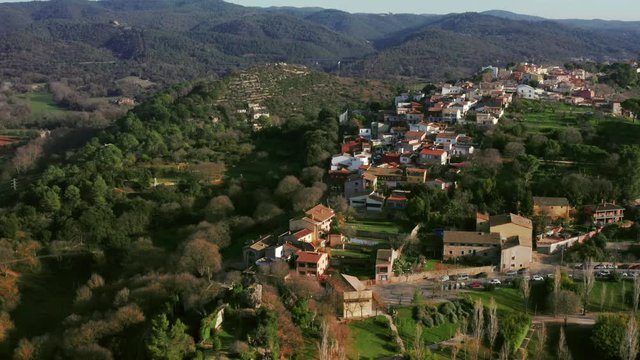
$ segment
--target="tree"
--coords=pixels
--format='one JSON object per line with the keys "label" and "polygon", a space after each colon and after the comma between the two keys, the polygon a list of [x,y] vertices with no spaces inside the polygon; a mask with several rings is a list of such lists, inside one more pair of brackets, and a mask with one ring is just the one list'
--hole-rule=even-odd
{"label": "tree", "polygon": [[200,276],[206,276],[209,280],[221,269],[222,261],[218,246],[210,243],[202,239],[196,239],[188,242],[185,247],[181,258],[180,259],[180,267],[186,271],[193,272]]}
{"label": "tree", "polygon": [[528,301],[530,294],[530,286],[529,282],[530,282],[528,277],[523,277],[521,282],[520,283],[520,292],[524,302],[525,313],[528,313]]}
{"label": "tree", "polygon": [[413,345],[413,357],[417,360],[423,360],[428,350],[425,346],[424,341],[422,334],[423,334],[422,327],[418,322],[416,325],[415,335]]}
{"label": "tree", "polygon": [[295,193],[303,187],[302,183],[294,176],[289,175],[283,178],[278,184],[275,190],[275,195],[284,200],[291,200]]}
{"label": "tree", "polygon": [[497,312],[497,305],[495,299],[491,296],[488,308],[488,313],[489,321],[487,325],[487,333],[490,345],[490,349],[493,349],[498,334],[499,328]]}
{"label": "tree", "polygon": [[590,340],[596,350],[598,351],[599,355],[606,359],[615,359],[620,355],[620,351],[627,327],[627,320],[624,316],[616,314],[616,315],[600,315],[594,326]]}
{"label": "tree", "polygon": [[260,202],[257,206],[254,212],[253,216],[255,221],[261,223],[267,222],[280,215],[283,214],[283,210],[276,205],[270,202]]}
{"label": "tree", "polygon": [[[590,258],[585,261],[583,273],[583,304],[584,312],[586,312],[590,298],[595,282],[594,271],[591,258]],[[634,286],[635,284],[635,280],[638,278],[634,278]],[[638,288],[640,291],[640,284]]]}
{"label": "tree", "polygon": [[318,187],[311,187],[301,188],[297,190],[292,199],[292,205],[294,211],[300,211],[308,209],[318,204],[321,199],[323,195],[323,190]]}
{"label": "tree", "polygon": [[303,182],[309,186],[317,182],[321,182],[324,176],[325,172],[323,168],[316,166],[306,167],[306,168],[302,169],[300,177]]}
{"label": "tree", "polygon": [[474,335],[475,341],[473,345],[474,346],[473,350],[474,356],[477,359],[482,341],[484,332],[484,307],[481,299],[477,299],[474,303]]}
{"label": "tree", "polygon": [[634,316],[630,316],[627,323],[624,340],[622,342],[620,352],[620,357],[624,360],[635,360],[638,354],[639,350],[639,335],[637,321]]}
{"label": "tree", "polygon": [[171,327],[166,315],[162,313],[152,320],[150,335],[146,343],[146,347],[150,357],[155,360],[180,360],[193,351],[194,347],[193,339],[186,333],[187,327],[178,319]]}
{"label": "tree", "polygon": [[537,337],[535,345],[535,349],[536,359],[543,359],[544,357],[547,335],[545,322],[541,322],[540,327],[538,331]]}
{"label": "tree", "polygon": [[571,360],[572,358],[566,340],[564,326],[560,326],[560,334],[557,353],[557,358],[560,360]]}
{"label": "tree", "polygon": [[232,201],[228,196],[224,195],[214,197],[207,206],[206,211],[206,215],[207,220],[214,222],[226,217],[230,215],[235,209],[234,205]]}
{"label": "tree", "polygon": [[638,309],[638,305],[640,301],[640,277],[635,276],[633,282],[633,313],[636,314]]}
{"label": "tree", "polygon": [[337,213],[345,213],[347,210],[349,206],[348,202],[343,196],[339,195],[335,195],[330,197],[329,197],[327,201],[329,206]]}

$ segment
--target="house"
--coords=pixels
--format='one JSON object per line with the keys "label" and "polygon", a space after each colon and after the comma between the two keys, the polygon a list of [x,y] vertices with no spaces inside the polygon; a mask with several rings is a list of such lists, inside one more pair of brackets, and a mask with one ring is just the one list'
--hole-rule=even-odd
{"label": "house", "polygon": [[457,144],[460,135],[456,133],[452,132],[441,132],[436,135],[435,145],[443,145],[448,144],[453,145]]}
{"label": "house", "polygon": [[385,206],[387,209],[396,210],[403,210],[407,208],[408,204],[408,199],[407,194],[408,196],[409,191],[403,192],[397,192],[395,191],[386,199]]}
{"label": "house", "polygon": [[272,246],[277,242],[277,239],[271,235],[267,235],[259,238],[255,241],[248,245],[244,247],[243,252],[243,258],[245,266],[249,267],[255,264],[256,261],[266,256],[267,249]]}
{"label": "house", "polygon": [[462,119],[462,113],[461,108],[457,107],[451,107],[443,109],[441,113],[442,121],[449,123],[454,124],[458,122]]}
{"label": "house", "polygon": [[382,211],[385,201],[385,197],[375,192],[365,192],[365,193],[353,196],[349,198],[349,202],[350,206],[354,208],[365,209],[368,211]]}
{"label": "house", "polygon": [[337,233],[338,234],[329,234],[327,238],[328,238],[329,246],[333,248],[339,247],[343,247],[348,240],[348,238],[341,234]]}
{"label": "house", "polygon": [[424,140],[426,136],[426,132],[420,131],[409,131],[405,133],[405,139],[410,140],[416,140],[419,142],[423,141]]}
{"label": "house", "polygon": [[534,215],[539,216],[543,216],[553,221],[560,219],[568,220],[570,217],[571,207],[567,198],[563,197],[533,197],[533,201],[534,205],[533,210]]}
{"label": "house", "polygon": [[517,96],[521,98],[528,99],[538,99],[538,95],[536,93],[536,89],[528,85],[519,85],[516,90]]}
{"label": "house", "polygon": [[441,179],[433,179],[435,180],[430,180],[425,184],[430,187],[440,191],[447,191],[450,187],[455,185],[454,183],[445,181]]}
{"label": "house", "polygon": [[310,230],[305,228],[297,231],[291,234],[295,239],[297,241],[309,243],[312,243],[314,240],[313,231]]}
{"label": "house", "polygon": [[369,317],[374,315],[373,308],[373,292],[367,289],[365,285],[356,277],[344,274],[332,278],[329,282],[331,288],[339,294],[339,304],[338,315],[344,319],[361,318]]}
{"label": "house", "polygon": [[461,94],[465,91],[464,90],[461,86],[456,86],[449,84],[444,84],[441,90],[441,94],[444,96],[449,95],[454,95]]}
{"label": "house", "polygon": [[400,164],[403,165],[408,165],[413,164],[415,156],[412,152],[405,152],[407,153],[403,153],[400,157]]}
{"label": "house", "polygon": [[358,154],[354,156],[344,153],[332,157],[330,170],[334,171],[345,168],[352,172],[357,171],[361,166],[370,164],[370,155],[366,154]]}
{"label": "house", "polygon": [[451,155],[454,156],[467,156],[472,155],[475,149],[473,145],[459,143],[452,148]]}
{"label": "house", "polygon": [[375,273],[375,281],[386,281],[394,276],[393,268],[393,264],[399,255],[397,251],[393,249],[378,249],[376,254]]}
{"label": "house", "polygon": [[513,236],[515,237],[508,238],[502,241],[501,247],[500,262],[499,269],[503,272],[515,270],[529,267],[532,261],[532,246],[527,244],[521,240],[518,236]]}
{"label": "house", "polygon": [[330,231],[331,222],[335,215],[334,210],[323,205],[319,204],[305,212],[307,217],[318,223],[320,231],[326,233]]}
{"label": "house", "polygon": [[444,248],[443,249],[443,260],[459,260],[462,258],[473,258],[481,262],[490,263],[497,263],[500,256],[501,239],[499,233],[491,233],[467,231],[445,231],[443,239]]}
{"label": "house", "polygon": [[[314,248],[323,246],[319,242],[322,235],[330,232],[331,222],[335,216],[335,212],[331,209],[323,205],[318,205],[311,209],[310,209],[305,213],[307,216],[300,218],[294,218],[289,221],[289,229],[293,234],[299,232],[299,230],[307,229],[312,232],[312,239],[309,243],[315,243]],[[305,233],[303,238],[307,238]]]}
{"label": "house", "polygon": [[521,242],[526,246],[532,247],[533,228],[533,224],[530,219],[514,214],[502,214],[500,215],[490,216],[488,223],[489,227],[489,232],[494,233],[499,233],[502,238],[511,238],[517,236],[519,237]]}
{"label": "house", "polygon": [[302,251],[298,253],[296,261],[296,270],[299,275],[314,276],[320,276],[324,274],[327,269],[329,265],[329,257],[326,253],[322,253],[306,251]]}
{"label": "house", "polygon": [[425,165],[446,165],[448,156],[446,151],[442,150],[432,149],[426,148],[420,151],[418,159],[418,163]]}
{"label": "house", "polygon": [[590,205],[585,207],[586,214],[590,216],[594,223],[600,225],[618,222],[622,221],[624,217],[624,208],[615,204],[615,202],[611,203],[602,202],[601,204],[597,205]]}
{"label": "house", "polygon": [[397,145],[396,146],[396,150],[402,153],[409,153],[415,151],[421,146],[421,142],[419,140],[411,139],[413,140],[405,139],[400,141],[399,141]]}
{"label": "house", "polygon": [[476,113],[476,123],[480,125],[496,125],[499,121],[497,117],[494,116],[490,113]]}
{"label": "house", "polygon": [[363,175],[357,174],[353,174],[347,178],[344,184],[344,197],[347,199],[355,195],[364,193],[366,190],[365,181]]}
{"label": "house", "polygon": [[364,177],[366,184],[366,188],[376,189],[380,187],[395,188],[404,182],[404,171],[398,167],[390,166],[383,166],[379,167],[374,167],[370,168],[364,172]]}
{"label": "house", "polygon": [[428,171],[426,169],[414,168],[407,168],[406,171],[406,179],[407,183],[413,183],[422,184],[426,183],[427,179],[427,175]]}

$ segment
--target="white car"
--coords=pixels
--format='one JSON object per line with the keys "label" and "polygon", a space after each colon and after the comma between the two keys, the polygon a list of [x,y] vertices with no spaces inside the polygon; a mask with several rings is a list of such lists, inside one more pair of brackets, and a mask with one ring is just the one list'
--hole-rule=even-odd
{"label": "white car", "polygon": [[502,282],[498,279],[491,279],[489,282],[489,284],[496,285],[500,285],[501,283]]}
{"label": "white car", "polygon": [[441,282],[445,282],[450,280],[450,277],[447,275],[445,275],[441,277],[440,280]]}
{"label": "white car", "polygon": [[516,276],[518,275],[517,271],[510,271],[506,273],[506,276]]}
{"label": "white car", "polygon": [[541,281],[545,279],[540,275],[533,275],[532,280],[535,281]]}

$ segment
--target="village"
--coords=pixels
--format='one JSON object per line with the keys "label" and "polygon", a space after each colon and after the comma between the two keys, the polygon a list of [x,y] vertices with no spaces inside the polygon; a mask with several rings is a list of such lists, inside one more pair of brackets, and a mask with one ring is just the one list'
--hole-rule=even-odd
{"label": "village", "polygon": [[[297,276],[312,277],[341,296],[335,314],[340,320],[361,319],[386,313],[391,314],[415,302],[416,296],[445,301],[459,292],[508,287],[521,282],[552,280],[560,273],[582,280],[582,269],[600,269],[596,275],[601,279],[612,277],[636,278],[638,265],[614,261],[603,263],[569,263],[563,256],[569,249],[595,238],[609,225],[630,228],[634,223],[625,219],[625,207],[605,197],[596,203],[574,207],[566,197],[533,196],[533,214],[529,217],[513,213],[491,214],[477,211],[474,229],[441,228],[426,236],[437,239],[437,244],[427,256],[405,255],[403,249],[418,241],[421,224],[400,225],[394,222],[394,214],[406,212],[412,197],[410,186],[425,186],[437,192],[449,193],[459,187],[458,180],[479,145],[473,138],[460,131],[462,125],[472,124],[481,129],[490,129],[498,124],[516,99],[560,103],[596,109],[613,117],[635,117],[613,96],[599,96],[590,87],[595,76],[580,69],[569,71],[559,67],[542,67],[524,63],[509,71],[488,66],[480,71],[480,83],[443,84],[429,93],[404,93],[394,98],[395,111],[380,110],[369,126],[358,125],[355,135],[345,135],[340,153],[333,156],[325,179],[333,193],[341,196],[347,205],[345,209],[333,209],[327,204],[319,204],[289,222],[289,231],[279,235],[267,235],[247,244],[244,249],[244,262],[248,271],[272,275],[276,266],[286,269],[278,273],[286,279]],[[354,116],[373,114],[355,110],[340,115],[341,126],[349,126]]]}

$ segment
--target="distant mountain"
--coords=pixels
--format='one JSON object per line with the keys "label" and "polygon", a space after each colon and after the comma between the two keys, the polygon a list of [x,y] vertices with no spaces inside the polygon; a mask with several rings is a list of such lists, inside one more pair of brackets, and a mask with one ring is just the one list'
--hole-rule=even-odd
{"label": "distant mountain", "polygon": [[635,56],[640,49],[639,44],[631,39],[620,38],[603,32],[573,28],[552,21],[529,22],[511,20],[475,13],[467,13],[446,16],[428,25],[419,32],[396,39],[388,39],[388,48],[368,57],[360,63],[353,65],[353,71],[371,77],[390,76],[406,76],[432,78],[454,78],[468,76],[482,65],[502,65],[515,60],[527,60],[537,62],[560,62],[579,57],[602,59],[626,58]]}
{"label": "distant mountain", "polygon": [[482,65],[524,60],[543,61],[567,61],[572,58],[619,59],[637,56],[640,46],[636,40],[640,34],[640,23],[569,20],[553,21],[496,10],[481,14],[422,15],[408,14],[355,14],[319,8],[263,8],[245,7],[218,0],[53,0],[47,1],[0,4],[0,73],[3,79],[20,83],[39,82],[64,78],[81,78],[109,88],[114,79],[135,74],[163,85],[201,77],[212,77],[257,64],[277,62],[299,63],[330,71],[337,70],[339,61],[342,73],[380,77],[413,76],[436,78],[469,74]]}
{"label": "distant mountain", "polygon": [[519,14],[507,11],[501,10],[489,10],[481,12],[481,14],[493,16],[501,18],[510,20],[523,21],[546,21],[547,19],[542,17],[527,15]]}

